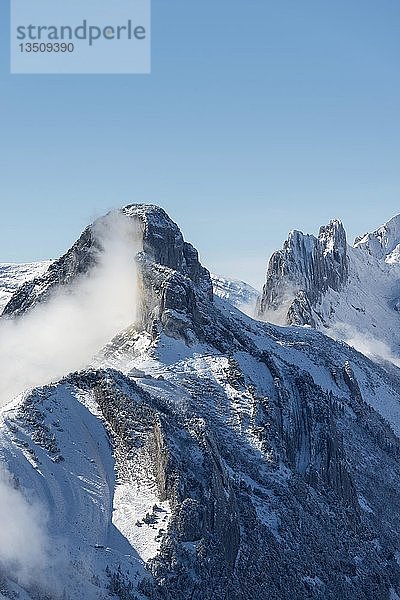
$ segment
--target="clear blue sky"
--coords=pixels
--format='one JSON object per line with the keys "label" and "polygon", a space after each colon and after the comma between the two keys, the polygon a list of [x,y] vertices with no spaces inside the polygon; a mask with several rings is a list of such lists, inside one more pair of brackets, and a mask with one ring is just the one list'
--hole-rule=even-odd
{"label": "clear blue sky", "polygon": [[153,63],[151,76],[31,76],[9,75],[8,30],[8,1],[1,1],[0,60],[0,194],[1,212],[0,261],[27,261],[57,256],[66,250],[90,220],[111,208],[136,201],[161,204],[180,225],[186,238],[198,248],[204,265],[221,274],[240,277],[260,287],[269,255],[282,244],[289,229],[296,228],[312,233],[332,217],[342,218],[351,237],[375,227],[400,211],[400,3],[396,0],[303,0],[153,0]]}

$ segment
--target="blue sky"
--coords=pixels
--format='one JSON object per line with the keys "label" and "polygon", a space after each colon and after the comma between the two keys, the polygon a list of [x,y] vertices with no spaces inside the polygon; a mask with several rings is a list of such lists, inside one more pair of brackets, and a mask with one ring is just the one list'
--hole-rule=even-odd
{"label": "blue sky", "polygon": [[267,0],[152,0],[152,75],[114,76],[26,76],[9,74],[7,1],[0,4],[0,192],[1,214],[0,261],[26,261],[58,256],[67,249],[88,222],[108,209],[137,201],[161,204],[181,227],[186,238],[199,249],[203,263],[215,272],[244,279],[260,287],[270,252],[279,247],[292,227],[313,233],[333,216],[343,219],[350,237],[374,228],[400,211],[400,68],[400,5],[398,0],[273,1]]}

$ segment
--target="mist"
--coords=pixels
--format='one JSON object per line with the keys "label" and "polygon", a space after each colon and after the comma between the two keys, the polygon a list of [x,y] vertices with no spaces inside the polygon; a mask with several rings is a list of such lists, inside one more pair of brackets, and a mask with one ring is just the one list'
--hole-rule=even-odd
{"label": "mist", "polygon": [[350,346],[369,358],[376,361],[385,361],[393,363],[395,366],[400,367],[400,358],[394,354],[390,347],[384,342],[368,333],[361,332],[347,324],[342,323],[338,323],[326,330],[326,334],[336,340],[340,340],[345,342]]}
{"label": "mist", "polygon": [[288,284],[285,287],[284,291],[282,291],[279,299],[279,303],[277,308],[266,309],[262,314],[263,315],[258,316],[259,320],[273,324],[283,326],[287,325],[287,313],[289,309],[295,298],[298,291],[293,285],[293,287]]}
{"label": "mist", "polygon": [[103,251],[94,250],[97,265],[86,274],[77,278],[72,285],[61,287],[47,301],[36,306],[25,315],[15,319],[0,319],[0,407],[5,404],[18,394],[27,389],[53,382],[68,373],[88,366],[94,355],[120,331],[135,322],[137,302],[137,273],[135,257],[140,248],[141,232],[133,221],[119,212],[113,212],[95,223],[93,232]]}
{"label": "mist", "polygon": [[0,513],[2,517],[2,524],[0,530],[0,567],[3,572],[10,575],[13,580],[25,585],[37,584],[43,578],[43,574],[48,565],[48,559],[49,545],[46,530],[46,520],[43,510],[36,504],[29,502],[5,468],[0,465]]}

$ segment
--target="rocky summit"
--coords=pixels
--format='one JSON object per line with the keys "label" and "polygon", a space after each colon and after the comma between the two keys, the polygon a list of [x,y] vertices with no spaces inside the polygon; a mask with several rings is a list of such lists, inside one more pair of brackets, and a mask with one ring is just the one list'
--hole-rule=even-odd
{"label": "rocky summit", "polygon": [[400,217],[396,216],[374,232],[358,236],[353,245],[347,243],[345,230],[341,222],[336,219],[320,229],[319,236],[306,235],[298,231],[292,231],[282,249],[274,253],[270,259],[262,295],[257,307],[258,318],[284,325],[308,325],[336,338],[345,340],[373,356],[400,357],[399,312],[400,296]]}
{"label": "rocky summit", "polygon": [[[38,599],[203,600],[386,600],[400,596],[400,381],[396,367],[387,370],[347,345],[311,327],[284,327],[253,319],[213,292],[213,280],[193,247],[185,241],[177,225],[157,206],[129,205],[118,214],[134,227],[136,238],[131,250],[137,278],[136,319],[99,349],[84,368],[21,394],[2,408],[0,448],[11,490],[21,502],[31,500],[44,517],[35,521],[43,540],[43,560],[28,571],[11,560],[0,563],[0,592],[4,598]],[[353,285],[362,263],[389,273],[397,249],[395,236],[388,233],[363,239],[350,249],[341,222],[333,221],[315,237],[292,232],[283,249],[272,257],[258,311],[278,311],[287,302],[286,323],[316,325],[327,320],[319,309],[326,297],[337,298]],[[0,323],[20,323],[52,303],[52,299],[92,272],[105,250],[96,223],[88,227],[71,249],[39,275],[18,288],[6,304]],[[99,224],[107,230],[107,216]]]}
{"label": "rocky summit", "polygon": [[278,310],[284,302],[288,304],[286,321],[290,324],[302,325],[307,324],[315,326],[315,319],[312,308],[317,305],[328,290],[339,292],[347,281],[348,275],[348,262],[346,236],[342,223],[337,220],[333,220],[326,226],[321,228],[317,238],[311,235],[305,235],[298,231],[291,231],[283,249],[274,253],[270,260],[259,310],[260,316],[270,310]]}

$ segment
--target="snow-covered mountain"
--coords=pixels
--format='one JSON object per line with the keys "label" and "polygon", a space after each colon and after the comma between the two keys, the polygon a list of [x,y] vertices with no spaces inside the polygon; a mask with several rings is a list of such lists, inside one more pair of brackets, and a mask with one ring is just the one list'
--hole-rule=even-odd
{"label": "snow-covered mountain", "polygon": [[[386,600],[400,595],[400,381],[397,369],[385,370],[355,350],[311,328],[281,327],[254,320],[214,294],[210,273],[200,264],[196,250],[184,241],[179,229],[159,207],[131,204],[118,214],[140,234],[132,245],[132,259],[137,265],[136,319],[97,351],[88,367],[20,395],[2,408],[0,429],[2,464],[8,470],[0,480],[0,508],[11,507],[0,531],[0,592],[4,598],[100,599],[157,600],[306,600]],[[89,227],[71,249],[42,275],[18,289],[6,306],[0,325],[20,324],[47,313],[55,299],[72,296],[83,278],[90,283],[105,249],[98,237],[99,222]],[[337,268],[331,280],[339,284],[342,261],[333,248],[330,259]],[[340,225],[333,224],[334,235],[340,238]],[[74,323],[69,310],[62,318]],[[108,229],[105,217],[101,229]]]}
{"label": "snow-covered mountain", "polygon": [[366,353],[396,360],[400,355],[400,216],[396,216],[377,230],[357,238],[353,246],[347,243],[345,231],[341,222],[335,219],[320,230],[319,236],[305,235],[298,231],[291,231],[282,249],[272,255],[270,260],[258,312],[261,318],[279,324],[309,325],[340,339],[344,339]]}
{"label": "snow-covered mountain", "polygon": [[0,263],[0,313],[15,291],[24,283],[30,281],[44,273],[50,265],[52,261],[45,261],[41,262],[21,264],[9,263]]}
{"label": "snow-covered mountain", "polygon": [[260,297],[260,292],[248,284],[240,280],[223,277],[215,274],[211,274],[214,294],[219,297],[230,302],[230,303],[246,312],[254,312],[257,303]]}

